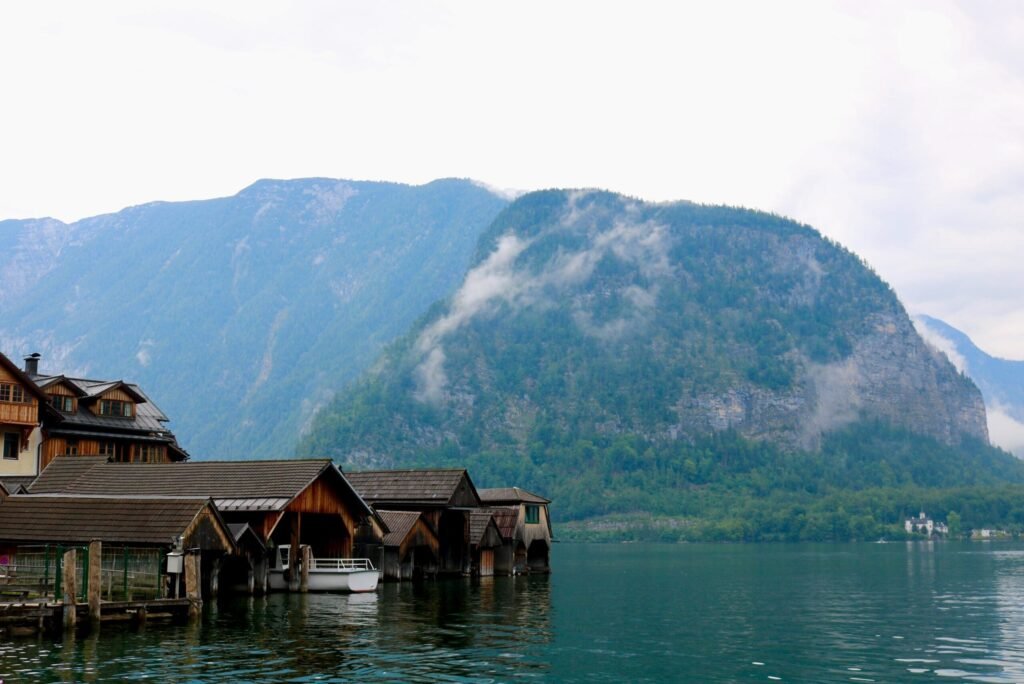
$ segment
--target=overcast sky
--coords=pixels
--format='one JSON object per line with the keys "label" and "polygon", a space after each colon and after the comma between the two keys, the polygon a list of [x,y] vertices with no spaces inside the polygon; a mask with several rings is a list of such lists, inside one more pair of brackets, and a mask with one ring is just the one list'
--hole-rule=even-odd
{"label": "overcast sky", "polygon": [[932,314],[964,330],[991,354],[1024,359],[1024,2],[708,2],[690,5],[661,2],[363,2],[176,2],[5,3],[0,12],[0,219],[48,216],[72,220],[154,200],[181,200],[230,195],[259,178],[333,177],[422,183],[443,176],[470,177],[500,188],[602,187],[649,199],[727,203],[774,211],[805,221],[863,256],[896,290],[911,311]]}

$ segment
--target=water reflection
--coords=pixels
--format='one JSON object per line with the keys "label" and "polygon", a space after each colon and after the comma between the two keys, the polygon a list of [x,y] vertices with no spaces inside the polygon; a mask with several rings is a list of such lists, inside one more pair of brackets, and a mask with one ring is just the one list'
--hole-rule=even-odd
{"label": "water reflection", "polygon": [[744,679],[823,682],[1024,681],[1024,545],[909,544],[725,546],[689,545],[558,545],[552,577],[465,579],[383,586],[378,593],[348,596],[312,594],[230,599],[208,607],[201,620],[185,625],[103,625],[101,632],[54,642],[36,637],[0,642],[0,678],[9,681],[102,682],[129,679],[200,682],[251,681],[506,681],[518,679],[577,682],[730,682]]}
{"label": "water reflection", "polygon": [[55,644],[44,638],[23,639],[0,644],[0,678],[9,681],[100,682],[129,679],[206,682],[351,681],[357,679],[373,681],[493,681],[542,675],[549,667],[543,658],[552,637],[550,583],[546,577],[440,581],[421,584],[384,585],[378,594],[340,595],[276,595],[266,598],[239,597],[208,605],[201,620],[179,625],[152,625],[141,628],[106,623],[100,631],[84,636],[68,635]]}

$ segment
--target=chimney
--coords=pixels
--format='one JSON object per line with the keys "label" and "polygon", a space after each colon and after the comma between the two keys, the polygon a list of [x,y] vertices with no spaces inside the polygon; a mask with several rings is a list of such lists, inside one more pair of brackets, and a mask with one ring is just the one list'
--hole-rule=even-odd
{"label": "chimney", "polygon": [[24,370],[27,375],[32,376],[38,375],[38,364],[41,357],[40,353],[32,353],[31,355],[24,357]]}

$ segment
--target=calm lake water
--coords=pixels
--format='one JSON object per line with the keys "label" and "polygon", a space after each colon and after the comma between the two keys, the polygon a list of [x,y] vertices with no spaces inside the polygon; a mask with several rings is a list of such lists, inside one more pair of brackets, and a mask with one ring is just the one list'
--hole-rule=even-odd
{"label": "calm lake water", "polygon": [[554,575],[545,577],[449,580],[421,585],[386,585],[376,595],[275,595],[268,598],[222,601],[192,625],[150,625],[142,629],[104,624],[101,634],[56,641],[34,638],[0,642],[0,677],[6,682],[35,681],[101,682],[116,681],[229,682],[454,681],[687,682],[778,681],[829,682],[1024,682],[1024,544],[893,543],[837,545],[556,545],[553,552]]}

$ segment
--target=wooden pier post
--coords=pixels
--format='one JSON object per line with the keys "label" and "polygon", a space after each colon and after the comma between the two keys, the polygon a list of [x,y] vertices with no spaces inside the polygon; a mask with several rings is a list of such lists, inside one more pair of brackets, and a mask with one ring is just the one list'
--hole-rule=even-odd
{"label": "wooden pier post", "polygon": [[213,599],[217,598],[219,591],[219,580],[221,564],[221,558],[215,558],[210,562],[209,581],[209,598]]}
{"label": "wooden pier post", "polygon": [[301,545],[301,577],[299,589],[301,593],[307,593],[309,589],[309,574],[312,558],[311,548],[307,545]]}
{"label": "wooden pier post", "polygon": [[65,630],[74,630],[76,623],[76,606],[77,596],[76,569],[77,553],[75,549],[70,549],[63,554],[63,584],[62,589],[63,611],[63,625]]}
{"label": "wooden pier post", "polygon": [[200,554],[197,550],[191,550],[185,556],[184,561],[186,598],[189,598],[189,618],[197,617],[200,614],[202,606]]}
{"label": "wooden pier post", "polygon": [[102,541],[93,539],[88,546],[88,605],[90,621],[97,624],[101,619],[102,565]]}
{"label": "wooden pier post", "polygon": [[300,511],[292,514],[290,534],[289,565],[287,573],[288,585],[289,592],[294,592],[299,589],[300,579],[298,570],[300,561],[301,519],[302,515]]}
{"label": "wooden pier post", "polygon": [[253,559],[253,572],[254,593],[259,596],[267,594],[267,585],[269,565],[269,559],[265,556]]}

